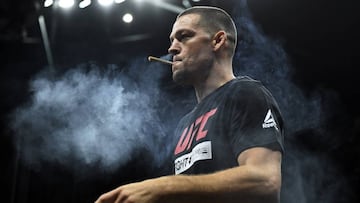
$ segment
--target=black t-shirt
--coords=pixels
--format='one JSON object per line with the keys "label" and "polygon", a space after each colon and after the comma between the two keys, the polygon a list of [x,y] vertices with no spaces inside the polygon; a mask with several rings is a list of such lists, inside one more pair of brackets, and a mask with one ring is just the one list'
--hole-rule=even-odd
{"label": "black t-shirt", "polygon": [[277,150],[283,151],[283,121],[277,103],[268,90],[259,82],[248,77],[239,77],[228,82],[203,99],[193,110],[181,119],[176,129],[175,134],[178,141],[174,153],[174,160],[175,174],[205,174],[233,167],[238,166],[237,159],[238,155],[243,151],[252,147],[266,147]]}

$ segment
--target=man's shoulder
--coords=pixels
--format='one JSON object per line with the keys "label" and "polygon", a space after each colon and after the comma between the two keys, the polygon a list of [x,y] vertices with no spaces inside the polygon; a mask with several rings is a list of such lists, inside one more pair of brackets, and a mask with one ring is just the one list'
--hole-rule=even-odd
{"label": "man's shoulder", "polygon": [[232,82],[230,86],[233,88],[240,89],[245,89],[245,90],[249,89],[258,88],[262,86],[263,86],[261,82],[261,81],[254,79],[248,76],[237,76]]}
{"label": "man's shoulder", "polygon": [[262,99],[266,97],[264,96],[269,94],[267,88],[263,85],[261,81],[252,78],[248,76],[237,76],[231,83],[228,88],[226,98],[232,101],[240,102],[249,102],[258,100],[262,100]]}

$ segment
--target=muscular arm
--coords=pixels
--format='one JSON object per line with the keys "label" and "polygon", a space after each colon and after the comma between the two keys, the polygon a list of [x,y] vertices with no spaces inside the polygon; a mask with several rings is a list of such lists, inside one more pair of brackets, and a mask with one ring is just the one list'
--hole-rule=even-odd
{"label": "muscular arm", "polygon": [[101,196],[96,203],[101,203],[114,202],[118,203],[122,202],[127,203],[153,203],[157,202],[178,203],[199,203],[197,202],[208,203],[238,202],[245,203],[258,203],[262,202],[273,203],[279,202],[279,195],[281,184],[281,152],[259,147],[249,149],[241,153],[237,159],[240,166],[210,174],[202,175],[186,175],[166,176],[121,186],[112,191]]}

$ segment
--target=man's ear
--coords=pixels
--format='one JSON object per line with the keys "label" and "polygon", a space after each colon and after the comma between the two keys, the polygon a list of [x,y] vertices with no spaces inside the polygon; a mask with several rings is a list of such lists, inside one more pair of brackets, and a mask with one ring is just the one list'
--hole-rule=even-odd
{"label": "man's ear", "polygon": [[227,39],[227,36],[225,31],[220,31],[218,32],[214,35],[212,43],[213,43],[213,50],[216,51],[220,49],[220,48],[224,46]]}

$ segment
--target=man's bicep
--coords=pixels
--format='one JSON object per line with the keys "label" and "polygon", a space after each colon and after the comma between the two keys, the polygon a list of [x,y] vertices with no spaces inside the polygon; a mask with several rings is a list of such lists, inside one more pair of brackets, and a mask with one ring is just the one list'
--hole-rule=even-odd
{"label": "man's bicep", "polygon": [[280,151],[269,149],[271,148],[259,147],[253,147],[255,148],[250,148],[240,153],[237,159],[240,166],[243,165],[251,165],[256,167],[260,167],[266,170],[267,169],[277,170],[281,171],[281,159],[282,155]]}
{"label": "man's bicep", "polygon": [[274,197],[278,197],[280,191],[282,179],[281,170],[281,162],[282,152],[268,148],[262,147],[253,147],[255,148],[250,148],[240,153],[238,157],[238,163],[240,167],[244,166],[253,172],[250,172],[257,177],[262,177],[262,179],[266,181],[266,185],[270,186],[270,191],[274,191]]}

